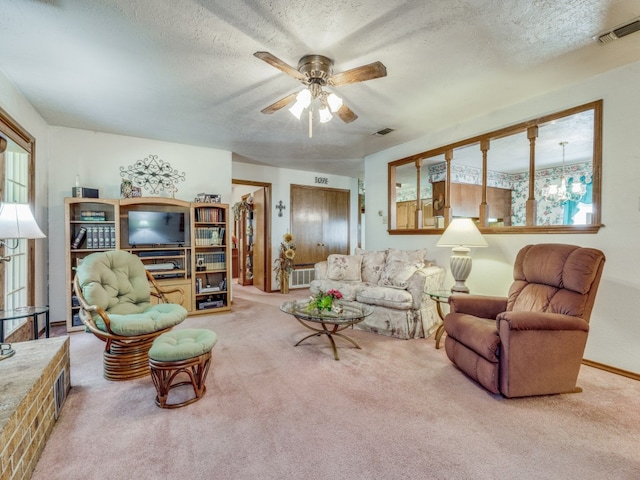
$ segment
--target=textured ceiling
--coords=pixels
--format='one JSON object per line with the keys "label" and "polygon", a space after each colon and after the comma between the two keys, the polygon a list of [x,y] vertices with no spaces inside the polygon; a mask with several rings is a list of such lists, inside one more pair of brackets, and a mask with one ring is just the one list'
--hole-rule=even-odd
{"label": "textured ceiling", "polygon": [[[230,150],[238,161],[355,176],[362,174],[364,156],[497,109],[624,64],[640,60],[640,32],[603,46],[593,39],[598,34],[640,16],[639,0],[512,0],[508,1],[482,0],[399,1],[395,0],[271,0],[3,0],[0,15],[0,69],[50,124]],[[296,68],[299,57],[313,52],[335,59],[335,73],[380,60],[387,68],[388,76],[335,89],[359,118],[348,125],[336,117],[328,124],[315,124],[313,139],[308,139],[306,122],[297,120],[285,109],[266,116],[260,110],[301,87],[297,81],[251,55],[257,51],[268,51]],[[383,138],[371,134],[387,126],[396,130]]]}

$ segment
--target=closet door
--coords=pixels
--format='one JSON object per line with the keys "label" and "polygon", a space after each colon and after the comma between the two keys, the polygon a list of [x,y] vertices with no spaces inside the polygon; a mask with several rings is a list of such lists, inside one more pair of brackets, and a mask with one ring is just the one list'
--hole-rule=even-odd
{"label": "closet door", "polygon": [[350,194],[349,190],[331,189],[327,188],[291,185],[291,206],[292,232],[295,237],[297,246],[295,263],[296,267],[309,267],[320,261],[325,260],[329,254],[334,253],[349,254],[349,228]]}

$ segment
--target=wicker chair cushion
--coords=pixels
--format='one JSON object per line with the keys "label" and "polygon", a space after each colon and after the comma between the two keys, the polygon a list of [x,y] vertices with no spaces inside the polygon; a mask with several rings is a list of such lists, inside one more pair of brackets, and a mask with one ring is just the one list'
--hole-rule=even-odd
{"label": "wicker chair cushion", "polygon": [[[135,336],[159,331],[176,325],[182,322],[187,314],[186,310],[181,305],[175,304],[159,304],[148,307],[144,312],[140,313],[124,315],[114,314],[109,314],[111,330],[116,334],[123,336]],[[96,326],[101,330],[106,331],[104,323],[99,316],[96,319]]]}
{"label": "wicker chair cushion", "polygon": [[169,362],[189,359],[209,352],[217,342],[217,336],[215,332],[205,329],[184,329],[167,332],[155,339],[149,352],[149,357],[156,361],[162,361]]}
{"label": "wicker chair cushion", "polygon": [[150,305],[150,287],[143,264],[137,256],[121,250],[116,250],[88,255],[77,269],[77,274],[84,298],[89,304],[98,306],[105,310],[109,315],[114,314],[124,315],[144,312]]}

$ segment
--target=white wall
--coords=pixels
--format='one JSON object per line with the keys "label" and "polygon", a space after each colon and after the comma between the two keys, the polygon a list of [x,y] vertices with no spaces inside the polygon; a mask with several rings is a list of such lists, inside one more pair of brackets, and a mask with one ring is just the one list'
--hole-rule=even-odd
{"label": "white wall", "polygon": [[[427,135],[419,139],[365,158],[366,192],[387,191],[387,162],[522,121],[599,99],[604,99],[602,191],[602,221],[605,226],[596,235],[486,235],[490,248],[473,250],[474,264],[467,284],[474,293],[504,295],[512,280],[512,263],[519,249],[529,243],[560,242],[598,248],[604,251],[607,260],[591,321],[591,330],[584,358],[640,374],[640,276],[640,250],[637,245],[640,234],[640,143],[637,138],[640,121],[640,62],[638,62],[545,95]],[[379,209],[387,212],[387,196],[366,195],[367,228],[366,241],[368,249],[427,247],[438,264],[448,266],[449,249],[434,247],[439,236],[390,236],[377,213]],[[454,283],[448,272],[445,287]]]}
{"label": "white wall", "polygon": [[[0,73],[0,107],[35,138],[35,203],[34,216],[43,232],[48,236],[47,201],[49,141],[49,127],[32,106],[12,84]],[[49,304],[48,289],[48,248],[49,238],[35,240],[35,303],[40,306]]]}
{"label": "white wall", "polygon": [[[127,167],[154,154],[176,169],[185,173],[185,181],[177,183],[178,191],[174,197],[187,201],[193,201],[197,193],[221,194],[222,203],[229,203],[231,199],[231,152],[220,150],[96,132],[60,127],[51,127],[49,195],[49,224],[51,321],[66,319],[65,305],[68,300],[65,290],[64,198],[71,196],[71,190],[75,183],[75,176],[79,176],[81,186],[99,188],[100,198],[120,198],[120,166]],[[143,196],[158,196],[171,197],[166,193],[154,195],[143,189]]]}
{"label": "white wall", "polygon": [[[260,166],[237,162],[233,162],[233,178],[239,180],[264,182],[272,184],[271,239],[272,262],[279,249],[282,235],[291,231],[290,217],[291,213],[290,189],[291,185],[305,185],[350,190],[350,247],[352,252],[357,245],[357,234],[358,182],[357,178],[286,169],[281,169],[265,166]],[[275,207],[281,199],[285,206],[281,217],[278,216],[278,211]],[[328,178],[328,184],[315,184],[316,177]],[[272,288],[276,288],[277,284],[274,273],[272,271]]]}

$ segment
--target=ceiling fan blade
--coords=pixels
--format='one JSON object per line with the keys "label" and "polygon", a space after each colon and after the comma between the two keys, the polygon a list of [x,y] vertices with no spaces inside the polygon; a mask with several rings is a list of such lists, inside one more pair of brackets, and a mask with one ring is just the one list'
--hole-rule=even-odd
{"label": "ceiling fan blade", "polygon": [[278,58],[268,52],[255,52],[253,55],[278,69],[292,77],[298,80],[303,81],[307,78],[304,75],[294,68]]}
{"label": "ceiling fan blade", "polygon": [[271,114],[285,107],[291,103],[296,99],[298,92],[295,92],[277,101],[269,106],[260,111],[265,114]]}
{"label": "ceiling fan blade", "polygon": [[365,81],[386,76],[387,74],[386,68],[380,61],[362,66],[333,75],[329,80],[328,83],[334,86],[340,86]]}
{"label": "ceiling fan blade", "polygon": [[340,107],[340,108],[336,113],[341,119],[344,123],[350,123],[356,120],[358,117],[351,109],[344,104]]}

